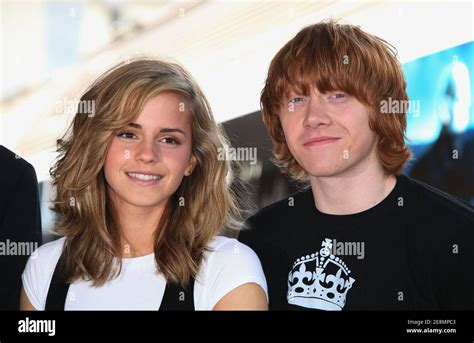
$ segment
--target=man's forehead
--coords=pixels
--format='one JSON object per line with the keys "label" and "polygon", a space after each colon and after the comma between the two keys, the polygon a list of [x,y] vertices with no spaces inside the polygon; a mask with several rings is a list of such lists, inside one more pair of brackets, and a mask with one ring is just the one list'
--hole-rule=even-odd
{"label": "man's forehead", "polygon": [[293,94],[302,94],[306,92],[311,88],[308,82],[298,81],[299,82],[294,82],[285,84],[283,88],[283,93],[282,91],[283,96],[287,97]]}
{"label": "man's forehead", "polygon": [[282,93],[283,97],[286,98],[290,97],[294,95],[303,95],[307,96],[308,95],[313,91],[320,94],[325,94],[329,92],[336,91],[341,91],[345,92],[345,90],[344,89],[340,89],[336,87],[329,87],[325,89],[321,89],[317,87],[316,83],[311,84],[309,83],[302,83],[298,85],[287,85],[284,89]]}

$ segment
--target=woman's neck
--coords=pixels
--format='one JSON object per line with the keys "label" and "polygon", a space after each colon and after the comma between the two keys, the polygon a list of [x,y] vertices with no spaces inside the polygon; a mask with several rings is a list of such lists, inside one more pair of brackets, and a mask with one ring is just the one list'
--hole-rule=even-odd
{"label": "woman's neck", "polygon": [[116,212],[118,216],[118,221],[123,258],[130,258],[142,256],[150,254],[154,252],[154,236],[158,227],[161,217],[164,211],[164,207],[140,207],[123,203],[116,207]]}

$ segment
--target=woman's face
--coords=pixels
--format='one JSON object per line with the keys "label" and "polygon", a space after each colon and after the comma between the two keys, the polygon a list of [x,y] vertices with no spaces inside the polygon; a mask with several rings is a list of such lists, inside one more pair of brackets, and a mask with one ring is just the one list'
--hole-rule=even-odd
{"label": "woman's face", "polygon": [[163,209],[171,195],[177,190],[184,176],[190,175],[194,166],[195,160],[192,154],[192,119],[183,96],[172,92],[164,92],[149,100],[134,122],[119,130],[115,131],[107,153],[104,169],[108,190],[118,211],[123,210],[130,206],[151,209]]}

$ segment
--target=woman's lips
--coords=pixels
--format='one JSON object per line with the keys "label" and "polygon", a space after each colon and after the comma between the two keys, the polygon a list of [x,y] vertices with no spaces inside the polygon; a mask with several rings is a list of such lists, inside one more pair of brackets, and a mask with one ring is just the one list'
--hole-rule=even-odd
{"label": "woman's lips", "polygon": [[163,177],[160,175],[147,173],[133,172],[126,172],[127,177],[134,183],[138,185],[145,186],[151,186],[157,184]]}

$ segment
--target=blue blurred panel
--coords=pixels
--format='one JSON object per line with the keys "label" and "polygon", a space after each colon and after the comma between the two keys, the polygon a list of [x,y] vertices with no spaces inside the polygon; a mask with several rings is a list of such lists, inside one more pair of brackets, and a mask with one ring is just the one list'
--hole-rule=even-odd
{"label": "blue blurred panel", "polygon": [[406,77],[408,94],[412,105],[414,100],[419,106],[419,112],[407,112],[407,135],[414,158],[403,172],[413,177],[474,204],[474,120],[472,100],[474,96],[474,41],[403,64],[403,69]]}
{"label": "blue blurred panel", "polygon": [[[468,123],[466,127],[461,119],[453,124],[458,131],[465,131],[474,127],[474,117],[472,111],[472,100],[474,96],[474,77],[473,73],[474,67],[474,41],[455,47],[403,64],[403,69],[406,77],[408,93],[410,100],[419,101],[420,114],[408,114],[407,119],[408,123],[407,134],[412,144],[425,144],[430,143],[437,139],[441,130],[443,118],[450,114],[446,113],[455,102],[469,103],[468,112]],[[458,110],[457,116],[466,116]]]}

